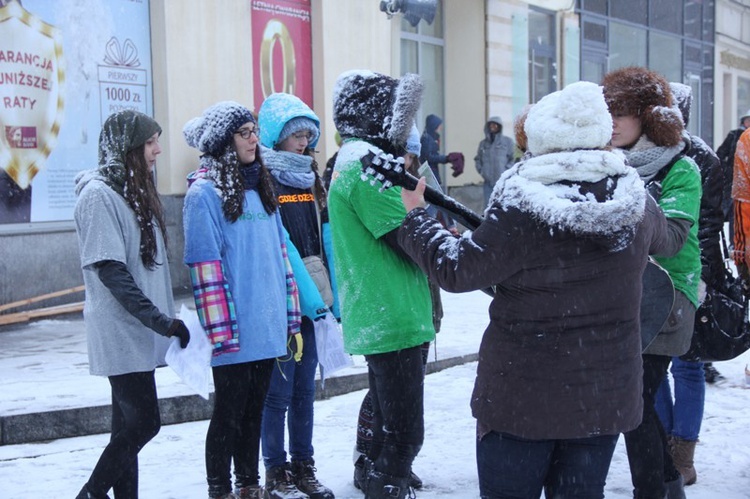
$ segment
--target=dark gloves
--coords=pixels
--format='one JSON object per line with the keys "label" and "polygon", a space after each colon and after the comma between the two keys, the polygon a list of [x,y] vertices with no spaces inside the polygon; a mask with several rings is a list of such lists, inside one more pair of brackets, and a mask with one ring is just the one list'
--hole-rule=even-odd
{"label": "dark gloves", "polygon": [[459,152],[452,152],[447,155],[447,160],[451,163],[451,167],[453,170],[452,176],[456,177],[463,173],[464,169],[464,161],[465,161],[463,153]]}
{"label": "dark gloves", "polygon": [[190,339],[190,334],[188,329],[182,321],[178,319],[174,319],[168,331],[166,336],[170,338],[174,336],[178,337],[180,340],[180,345],[183,349],[187,347],[189,343]]}

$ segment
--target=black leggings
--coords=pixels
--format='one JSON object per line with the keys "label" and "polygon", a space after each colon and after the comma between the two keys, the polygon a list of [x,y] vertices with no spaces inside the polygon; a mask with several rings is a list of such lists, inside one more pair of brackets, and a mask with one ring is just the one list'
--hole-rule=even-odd
{"label": "black leggings", "polygon": [[214,408],[206,439],[205,456],[209,497],[219,497],[232,491],[230,474],[232,459],[235,467],[235,486],[239,488],[259,483],[259,453],[262,413],[275,359],[267,359],[259,361],[221,366],[212,368],[215,391]]}
{"label": "black leggings", "polygon": [[367,355],[370,395],[372,399],[372,440],[368,456],[374,463],[375,470],[396,477],[409,477],[412,463],[422,446],[424,435],[423,406],[424,372],[424,363],[421,345],[393,352],[371,355]]}
{"label": "black leggings", "polygon": [[655,394],[665,377],[671,358],[668,356],[644,354],[643,359],[643,399],[644,405],[642,422],[637,428],[624,434],[628,459],[630,467],[635,499],[660,499],[664,497],[664,483],[677,479],[679,475],[674,465],[666,444],[666,435],[655,409]]}
{"label": "black leggings", "polygon": [[110,441],[102,453],[90,477],[87,485],[90,492],[95,495],[103,497],[112,488],[116,499],[138,499],[138,452],[159,432],[161,424],[154,375],[154,371],[132,373],[109,377],[112,396],[112,432]]}

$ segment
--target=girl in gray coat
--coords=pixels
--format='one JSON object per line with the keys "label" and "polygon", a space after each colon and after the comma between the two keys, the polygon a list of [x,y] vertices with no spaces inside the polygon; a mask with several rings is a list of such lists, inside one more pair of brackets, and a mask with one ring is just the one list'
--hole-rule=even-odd
{"label": "girl in gray coat", "polygon": [[179,337],[181,346],[186,348],[190,334],[181,320],[174,319],[173,298],[166,248],[166,228],[162,208],[153,180],[153,167],[161,149],[158,141],[161,129],[157,122],[142,113],[128,110],[112,114],[105,122],[99,138],[99,168],[81,174],[77,179],[76,191],[78,196],[74,214],[86,291],[84,319],[87,334],[90,373],[108,377],[112,389],[112,437],[77,499],[106,498],[111,488],[118,499],[134,499],[138,497],[138,452],[160,430],[160,419],[154,375],[155,368],[165,364],[165,355],[171,335]]}

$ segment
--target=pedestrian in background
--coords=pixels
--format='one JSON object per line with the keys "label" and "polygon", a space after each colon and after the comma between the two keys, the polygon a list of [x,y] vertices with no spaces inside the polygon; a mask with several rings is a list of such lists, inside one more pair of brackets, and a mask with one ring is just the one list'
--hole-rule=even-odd
{"label": "pedestrian in background", "polygon": [[491,193],[500,175],[512,166],[514,162],[514,145],[513,140],[502,134],[503,127],[501,117],[493,116],[485,123],[484,130],[485,137],[480,141],[477,153],[474,159],[477,172],[483,177],[484,207],[488,206]]}
{"label": "pedestrian in background", "polygon": [[[206,438],[205,455],[209,498],[267,498],[258,473],[262,413],[275,359],[285,354],[288,336],[300,332],[300,314],[297,288],[287,254],[284,231],[271,175],[263,163],[258,146],[259,128],[250,110],[235,102],[224,101],[207,108],[202,115],[189,121],[182,130],[187,143],[201,152],[200,168],[188,176],[190,183],[183,208],[185,241],[184,260],[189,269],[198,316],[213,346],[212,369],[215,390],[214,407]],[[230,473],[233,462],[235,475],[234,494]]]}
{"label": "pedestrian in background", "polygon": [[90,374],[108,377],[111,386],[112,408],[112,429],[110,441],[102,453],[89,479],[76,499],[102,499],[111,488],[118,499],[138,498],[138,453],[159,431],[161,425],[154,374],[155,368],[164,365],[170,337],[177,336],[183,349],[191,338],[183,322],[174,318],[174,306],[166,245],[166,226],[162,207],[153,179],[153,168],[160,152],[159,137],[162,130],[157,122],[142,113],[128,110],[110,115],[103,125],[99,139],[99,168],[81,173],[76,180],[77,199],[74,214],[86,292],[84,310],[84,321],[87,334]]}

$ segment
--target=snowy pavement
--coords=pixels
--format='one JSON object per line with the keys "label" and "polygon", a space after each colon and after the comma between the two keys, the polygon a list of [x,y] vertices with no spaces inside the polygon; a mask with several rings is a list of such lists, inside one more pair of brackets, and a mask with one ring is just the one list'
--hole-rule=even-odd
{"label": "snowy pavement", "polygon": [[[0,373],[4,387],[0,394],[0,414],[109,403],[109,394],[107,381],[87,374],[84,338],[78,321],[45,321],[14,331],[0,331]],[[477,498],[478,492],[474,451],[474,421],[468,408],[477,364],[471,363],[429,375],[425,382],[425,444],[413,467],[425,481],[426,489],[418,493],[419,498]],[[746,499],[750,496],[750,389],[745,389],[744,368],[750,360],[750,353],[715,366],[729,379],[721,386],[708,386],[704,422],[696,454],[698,483],[686,489],[689,499]],[[109,437],[105,434],[28,444],[0,446],[0,499],[19,499],[27,497],[74,497],[88,476]],[[208,421],[165,426],[140,454],[141,498],[206,498],[203,448]],[[352,453],[358,409],[365,391],[359,391],[317,402],[314,441],[319,478],[342,499],[364,497],[351,483]],[[443,293],[446,316],[437,344],[438,358],[475,352],[486,323],[489,298],[479,292],[459,295]],[[624,499],[632,497],[628,464],[621,438],[611,466],[606,489],[606,498]],[[159,369],[159,396],[190,393],[167,369]],[[364,360],[356,359],[353,371],[364,370]]]}

